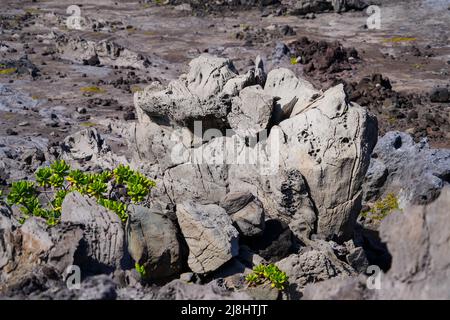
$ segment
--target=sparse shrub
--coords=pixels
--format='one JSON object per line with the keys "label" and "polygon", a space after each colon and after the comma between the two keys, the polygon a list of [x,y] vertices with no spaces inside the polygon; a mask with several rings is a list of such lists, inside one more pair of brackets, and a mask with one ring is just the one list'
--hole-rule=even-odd
{"label": "sparse shrub", "polygon": [[396,210],[399,210],[399,205],[397,197],[393,193],[389,193],[385,198],[377,201],[371,209],[361,214],[365,218],[369,217],[376,221],[381,221],[391,213]]}
{"label": "sparse shrub", "polygon": [[261,264],[254,267],[253,272],[246,276],[247,283],[251,286],[259,285],[267,282],[271,282],[271,287],[276,288],[279,290],[284,290],[286,285],[288,282],[288,277],[285,272],[281,271],[276,265],[272,264],[267,265]]}
{"label": "sparse shrub", "polygon": [[81,92],[86,93],[92,93],[94,94],[99,93],[105,93],[106,91],[106,90],[96,86],[92,86],[88,87],[81,87],[80,90]]}
{"label": "sparse shrub", "polygon": [[0,74],[3,75],[8,75],[16,72],[18,70],[15,68],[8,68],[0,70]]}
{"label": "sparse shrub", "polygon": [[138,273],[139,273],[141,277],[145,279],[147,274],[146,273],[145,267],[142,265],[140,265],[137,261],[135,264],[135,268]]}
{"label": "sparse shrub", "polygon": [[[128,219],[127,203],[142,203],[150,193],[150,189],[155,186],[155,182],[149,179],[140,173],[134,171],[127,166],[120,165],[112,171],[106,170],[99,173],[90,173],[79,170],[71,170],[70,166],[63,160],[57,160],[48,167],[39,168],[35,174],[36,182],[26,181],[18,181],[13,183],[7,198],[8,205],[17,205],[23,214],[19,222],[23,223],[29,216],[36,216],[44,218],[50,226],[56,225],[59,221],[61,215],[62,205],[65,197],[69,192],[76,191],[96,199],[99,204],[116,213],[124,223]],[[127,193],[120,199],[110,197],[115,187],[125,187]],[[47,199],[46,207],[43,207],[38,197],[42,193]]]}

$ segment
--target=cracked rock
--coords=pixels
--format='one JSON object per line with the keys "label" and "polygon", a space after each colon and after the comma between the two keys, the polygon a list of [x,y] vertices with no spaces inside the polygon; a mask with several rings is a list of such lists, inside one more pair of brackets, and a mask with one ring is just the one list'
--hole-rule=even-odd
{"label": "cracked rock", "polygon": [[189,266],[194,273],[207,273],[216,270],[232,258],[238,255],[239,251],[238,236],[238,232],[232,225],[232,221],[224,209],[216,205],[201,205],[190,202],[185,202],[181,204],[177,204],[177,218],[183,234],[189,247],[189,255],[188,262]]}

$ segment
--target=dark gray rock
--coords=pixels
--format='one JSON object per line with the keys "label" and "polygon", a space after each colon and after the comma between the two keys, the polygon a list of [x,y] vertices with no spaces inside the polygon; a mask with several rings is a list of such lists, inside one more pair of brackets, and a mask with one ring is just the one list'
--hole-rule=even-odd
{"label": "dark gray rock", "polygon": [[430,98],[431,102],[441,102],[441,103],[450,101],[450,94],[448,88],[442,87],[444,88],[434,88],[430,95]]}
{"label": "dark gray rock", "polygon": [[426,206],[407,206],[403,212],[395,212],[383,220],[380,229],[381,238],[385,242],[392,256],[392,266],[382,280],[381,290],[377,290],[378,297],[382,299],[450,299],[450,257],[448,253],[448,248],[450,236],[450,186],[446,186],[442,191],[438,199]]}
{"label": "dark gray rock", "polygon": [[256,199],[254,199],[243,208],[236,212],[231,215],[231,218],[240,234],[246,237],[252,237],[260,235],[263,233],[265,226],[265,219],[264,210],[260,201]]}
{"label": "dark gray rock", "polygon": [[221,199],[220,206],[225,209],[230,216],[240,234],[244,236],[250,237],[262,234],[265,225],[264,210],[261,202],[254,197],[250,192],[231,192],[226,195],[224,199]]}
{"label": "dark gray rock", "polygon": [[255,198],[253,194],[249,192],[232,192],[228,194],[220,201],[219,205],[223,208],[225,209],[228,214],[232,214],[242,209],[243,208],[251,201]]}
{"label": "dark gray rock", "polygon": [[275,264],[289,276],[289,286],[288,290],[290,294],[291,298],[299,298],[301,292],[306,285],[310,283],[314,283],[337,277],[346,277],[354,274],[351,268],[335,257],[332,253],[316,249],[312,249],[308,250],[305,250],[299,254],[293,254]]}
{"label": "dark gray rock", "polygon": [[374,149],[371,162],[363,186],[366,201],[372,201],[385,196],[389,193],[394,193],[400,200],[400,205],[404,206],[406,203],[421,204],[425,204],[430,202],[437,198],[443,186],[449,183],[450,179],[450,149],[431,149],[425,139],[419,143],[414,143],[413,139],[410,135],[401,132],[393,131],[385,134],[378,142]]}
{"label": "dark gray rock", "polygon": [[162,212],[162,210],[145,208],[145,207],[133,205],[129,209],[129,219],[127,223],[127,240],[128,250],[132,258],[141,265],[145,267],[147,273],[151,279],[160,280],[177,275],[181,271],[182,263],[182,250],[178,235],[178,231],[172,221],[167,218]]}
{"label": "dark gray rock", "polygon": [[232,292],[219,285],[217,281],[213,281],[205,285],[190,284],[178,279],[167,284],[160,289],[156,297],[157,300],[250,300],[251,298],[246,294],[242,292]]}

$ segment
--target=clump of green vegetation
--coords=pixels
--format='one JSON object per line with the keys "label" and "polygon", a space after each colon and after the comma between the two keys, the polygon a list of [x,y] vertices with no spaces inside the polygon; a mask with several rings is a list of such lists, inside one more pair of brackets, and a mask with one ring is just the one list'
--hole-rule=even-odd
{"label": "clump of green vegetation", "polygon": [[295,65],[298,64],[298,60],[297,57],[291,57],[290,60],[291,65]]}
{"label": "clump of green vegetation", "polygon": [[279,290],[284,290],[286,285],[288,282],[288,277],[285,272],[281,271],[276,265],[272,264],[267,265],[261,264],[254,267],[253,272],[246,276],[247,283],[251,286],[259,285],[270,281],[272,288],[276,288]]}
{"label": "clump of green vegetation", "polygon": [[378,200],[370,210],[361,213],[362,216],[366,218],[370,217],[372,219],[376,221],[381,221],[391,213],[396,210],[399,210],[399,205],[397,197],[392,193],[390,193],[383,199]]}
{"label": "clump of green vegetation", "polygon": [[96,86],[91,86],[89,87],[81,87],[80,90],[81,92],[86,93],[105,93],[106,91],[106,90]]}
{"label": "clump of green vegetation", "polygon": [[141,87],[137,86],[132,86],[130,89],[131,92],[134,93],[138,92],[142,92],[143,90]]}
{"label": "clump of green vegetation", "polygon": [[406,42],[417,41],[417,38],[413,37],[392,37],[394,38],[390,38],[384,39],[384,42],[398,43],[402,42]]}
{"label": "clump of green vegetation", "polygon": [[147,274],[146,275],[146,271],[144,265],[140,265],[137,261],[135,264],[135,268],[138,273],[140,274],[141,278],[145,279]]}
{"label": "clump of green vegetation", "polygon": [[[20,220],[21,224],[31,216],[38,216],[44,218],[49,226],[54,226],[59,222],[64,198],[69,192],[76,191],[96,199],[99,204],[116,213],[124,223],[128,219],[127,209],[128,203],[142,203],[149,200],[150,190],[156,183],[140,173],[132,170],[129,166],[120,165],[111,171],[107,170],[97,173],[90,173],[79,170],[72,170],[64,160],[57,160],[48,167],[42,167],[35,172],[35,182],[29,181],[19,181],[12,183],[11,189],[7,197],[7,204],[11,205],[17,205],[23,214]],[[126,194],[121,199],[111,198],[112,191],[117,188],[126,189]],[[47,199],[45,208],[39,199],[40,194]]]}
{"label": "clump of green vegetation", "polygon": [[8,68],[0,70],[0,74],[2,75],[6,75],[11,74],[16,72],[18,70],[15,68]]}
{"label": "clump of green vegetation", "polygon": [[97,124],[96,123],[87,121],[88,122],[84,122],[80,123],[80,126],[87,127],[95,127]]}

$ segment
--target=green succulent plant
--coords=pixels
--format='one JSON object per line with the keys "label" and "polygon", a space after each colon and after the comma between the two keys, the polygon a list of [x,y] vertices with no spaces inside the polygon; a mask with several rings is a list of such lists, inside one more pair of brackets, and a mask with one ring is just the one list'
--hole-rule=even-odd
{"label": "green succulent plant", "polygon": [[[131,202],[139,202],[143,201],[145,197],[149,195],[151,187],[155,186],[155,182],[149,179],[140,173],[134,171],[128,166],[120,165],[112,171],[106,170],[99,173],[87,173],[80,170],[71,170],[70,166],[63,160],[57,160],[48,167],[44,167],[37,170],[35,174],[36,184],[29,181],[21,181],[13,182],[7,197],[7,203],[10,205],[17,205],[23,214],[20,218],[21,223],[31,216],[36,216],[44,218],[49,226],[53,226],[59,223],[64,199],[69,192],[78,191],[83,194],[96,198],[98,203],[108,209],[116,213],[124,223],[128,218],[127,209],[127,203]],[[119,185],[126,188],[126,196],[122,199],[111,198],[111,192],[108,195],[108,184],[110,184],[110,191]],[[42,193],[47,199],[44,208],[38,197]]]}
{"label": "green succulent plant", "polygon": [[71,170],[66,178],[66,180],[69,182],[70,186],[76,189],[79,189],[88,184],[89,179],[87,175],[80,170]]}
{"label": "green succulent plant", "polygon": [[49,180],[50,185],[55,188],[59,188],[63,187],[65,181],[63,176],[61,176],[57,174],[52,174],[52,175]]}
{"label": "green succulent plant", "polygon": [[45,188],[50,187],[50,179],[52,175],[52,171],[51,169],[47,167],[43,167],[43,168],[38,169],[35,175],[36,175],[36,181],[38,184],[40,186]]}
{"label": "green succulent plant", "polygon": [[139,273],[142,278],[146,278],[146,271],[144,265],[140,265],[137,261],[135,264],[135,268],[138,273]]}
{"label": "green succulent plant", "polygon": [[54,175],[57,175],[61,177],[64,177],[68,175],[70,168],[70,166],[66,164],[67,163],[63,160],[57,160],[52,164],[50,166],[51,170]]}
{"label": "green succulent plant", "polygon": [[34,183],[26,181],[18,181],[13,183],[12,182],[11,190],[7,197],[7,200],[10,205],[16,204],[19,205],[23,205],[32,197],[36,194]]}
{"label": "green succulent plant", "polygon": [[125,166],[121,164],[118,167],[113,170],[114,177],[117,184],[122,184],[128,181],[129,178],[132,174],[133,176],[133,170],[131,170],[129,166]]}
{"label": "green succulent plant", "polygon": [[127,205],[122,202],[103,198],[100,198],[98,202],[98,203],[106,208],[115,212],[124,223],[128,218],[127,209]]}
{"label": "green succulent plant", "polygon": [[87,192],[89,195],[94,197],[98,199],[99,198],[104,196],[104,195],[107,191],[107,184],[104,182],[100,180],[94,180],[93,182],[89,184],[87,188]]}
{"label": "green succulent plant", "polygon": [[288,282],[288,277],[285,272],[281,271],[276,265],[272,264],[267,265],[261,264],[254,267],[253,272],[247,275],[245,279],[250,286],[253,286],[265,283],[266,282],[271,282],[271,287],[275,288],[279,290],[284,290]]}
{"label": "green succulent plant", "polygon": [[128,187],[128,194],[131,198],[132,202],[135,203],[142,202],[149,192],[149,189],[145,187],[141,184],[129,184]]}

